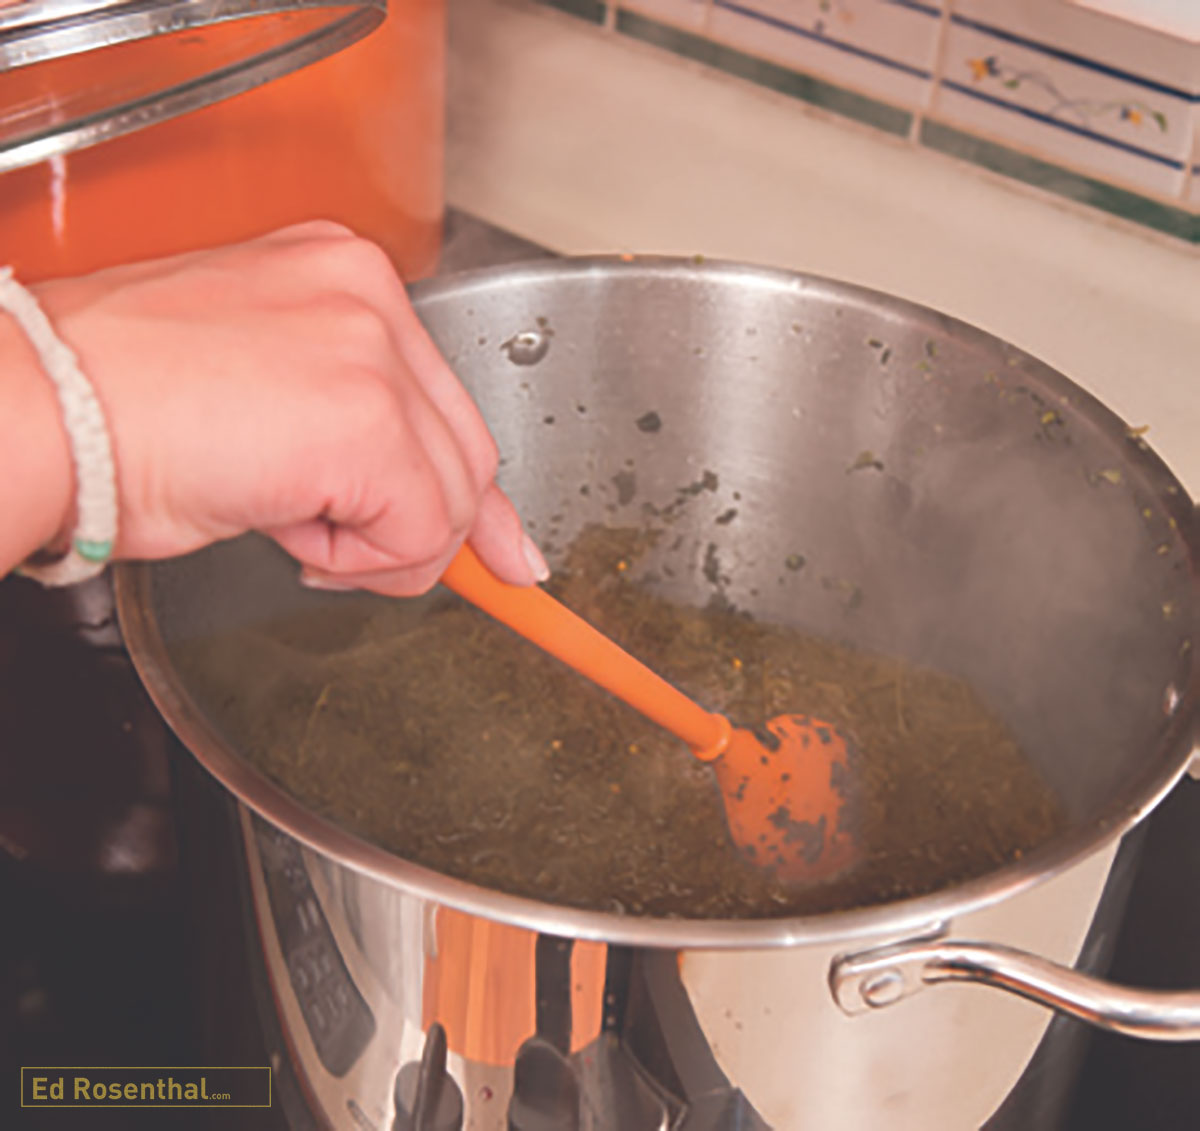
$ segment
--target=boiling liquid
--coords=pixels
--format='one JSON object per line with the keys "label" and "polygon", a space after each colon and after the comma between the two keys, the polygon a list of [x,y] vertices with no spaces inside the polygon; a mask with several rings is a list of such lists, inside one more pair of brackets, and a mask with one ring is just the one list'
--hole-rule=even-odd
{"label": "boiling liquid", "polygon": [[628,581],[622,564],[636,557],[637,533],[592,528],[578,539],[554,585],[565,602],[708,707],[749,725],[785,712],[810,712],[841,727],[860,747],[855,788],[863,800],[862,859],[851,872],[827,884],[789,886],[747,863],[730,843],[712,773],[675,739],[474,609],[448,596],[415,628],[403,602],[355,604],[209,640],[179,658],[190,687],[246,757],[307,806],[403,857],[484,886],[569,905],[660,916],[757,917],[813,913],[908,898],[989,872],[1054,836],[1065,824],[1062,807],[1003,725],[966,684],[947,675],[753,620],[728,607],[696,609],[673,604]]}

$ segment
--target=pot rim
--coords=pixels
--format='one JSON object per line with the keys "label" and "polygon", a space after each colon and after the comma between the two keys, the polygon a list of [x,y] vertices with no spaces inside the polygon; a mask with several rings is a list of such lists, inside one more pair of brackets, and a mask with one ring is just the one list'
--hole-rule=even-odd
{"label": "pot rim", "polygon": [[[960,915],[998,903],[1055,876],[1113,843],[1145,818],[1184,774],[1192,755],[1200,755],[1200,666],[1193,652],[1186,688],[1181,688],[1158,746],[1145,760],[1150,768],[1094,819],[1078,825],[1016,861],[974,879],[911,899],[816,915],[736,920],[655,918],[573,908],[491,890],[405,860],[315,814],[239,756],[190,697],[175,672],[152,609],[152,565],[129,562],[115,567],[114,582],[118,616],[131,658],[155,705],[188,751],[242,803],[311,849],[392,887],[473,915],[555,935],[635,946],[698,949],[772,948],[846,941],[880,936],[924,934]],[[1176,526],[1192,561],[1194,581],[1200,573],[1200,527],[1189,495],[1162,460],[1142,440],[1130,445],[1128,424],[1056,370],[986,332],[924,306],[860,286],[802,273],[706,259],[665,257],[587,256],[501,266],[447,275],[412,287],[413,304],[487,288],[499,280],[551,279],[630,272],[652,278],[736,277],[739,282],[801,290],[817,288],[848,300],[867,301],[937,322],[965,338],[1000,346],[1055,391],[1068,397],[1071,414],[1121,447],[1120,461],[1139,477]],[[1198,601],[1184,615],[1194,625]]]}

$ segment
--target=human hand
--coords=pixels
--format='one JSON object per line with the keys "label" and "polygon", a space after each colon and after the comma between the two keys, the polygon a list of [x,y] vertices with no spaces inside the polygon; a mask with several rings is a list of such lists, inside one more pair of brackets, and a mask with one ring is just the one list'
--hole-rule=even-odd
{"label": "human hand", "polygon": [[83,278],[48,282],[33,289],[59,334],[76,352],[106,412],[116,461],[119,505],[118,557],[162,559],[251,530],[264,531],[302,563],[309,583],[330,587],[361,587],[395,595],[419,593],[433,585],[465,538],[500,578],[521,585],[545,578],[545,565],[495,478],[498,451],[475,405],[423,330],[390,263],[379,249],[336,224],[314,221],[242,244],[105,270]]}

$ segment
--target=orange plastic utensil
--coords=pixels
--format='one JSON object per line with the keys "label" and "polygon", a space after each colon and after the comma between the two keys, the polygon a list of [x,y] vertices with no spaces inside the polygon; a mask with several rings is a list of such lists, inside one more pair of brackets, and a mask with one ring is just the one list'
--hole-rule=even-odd
{"label": "orange plastic utensil", "polygon": [[724,800],[728,826],[734,843],[756,864],[788,880],[817,880],[831,877],[855,861],[856,849],[850,818],[852,749],[845,736],[830,724],[802,715],[783,715],[770,720],[762,730],[734,727],[726,717],[705,710],[539,587],[517,587],[501,581],[464,544],[441,579],[447,587],[682,739],[699,759],[711,763]]}

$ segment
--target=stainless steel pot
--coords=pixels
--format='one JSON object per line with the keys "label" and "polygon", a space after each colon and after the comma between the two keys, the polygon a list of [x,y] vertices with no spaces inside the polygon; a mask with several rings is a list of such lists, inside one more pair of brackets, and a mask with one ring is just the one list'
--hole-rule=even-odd
{"label": "stainless steel pot", "polygon": [[[291,564],[264,542],[247,538],[177,562],[122,570],[117,593],[126,640],[152,696],[186,745],[239,799],[254,906],[278,1010],[313,1103],[333,1126],[528,1128],[975,1128],[997,1109],[1033,1055],[1050,1015],[1020,997],[1137,1037],[1200,1039],[1200,994],[1125,990],[1073,971],[1120,841],[1174,785],[1194,752],[1200,673],[1195,657],[1200,536],[1187,494],[1139,436],[1066,378],[996,339],[934,312],[859,288],[789,273],[698,262],[600,259],[558,262],[458,276],[417,289],[421,317],[481,405],[506,456],[502,480],[542,538],[560,545],[590,521],[626,521],[711,470],[718,485],[689,505],[681,542],[644,566],[674,597],[703,602],[713,591],[763,616],[963,675],[1010,724],[1071,815],[1069,830],[1018,862],[968,883],[907,901],[830,915],[756,922],[665,921],[572,910],[480,889],[395,858],[303,808],[241,758],[218,716],[179,676],[171,652],[202,634],[344,599],[300,590]],[[1007,995],[973,989],[917,991],[955,979],[1011,991]],[[717,524],[736,498],[737,520]]]}
{"label": "stainless steel pot", "polygon": [[[137,0],[25,0],[0,8],[0,75],[10,76],[0,120],[0,173],[40,162],[206,107],[330,56],[376,29],[386,15],[386,0],[170,0],[148,3]],[[97,80],[98,72],[84,68],[74,76],[62,70],[44,90],[27,84],[13,86],[11,75],[22,68],[129,43],[208,27],[233,20],[256,21],[238,42],[227,46],[218,60],[211,52],[198,74],[182,56],[169,82],[164,81],[161,63],[146,80],[130,65],[117,84],[109,73],[108,86]],[[323,20],[304,18],[315,11]]]}

